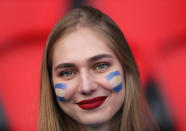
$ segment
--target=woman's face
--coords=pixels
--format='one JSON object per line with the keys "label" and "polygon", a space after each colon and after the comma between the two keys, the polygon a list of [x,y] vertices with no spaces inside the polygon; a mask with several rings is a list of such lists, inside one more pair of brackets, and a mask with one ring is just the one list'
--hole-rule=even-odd
{"label": "woman's face", "polygon": [[124,100],[125,88],[123,71],[120,63],[115,55],[111,49],[107,46],[106,42],[103,37],[99,34],[87,28],[81,28],[69,34],[67,34],[56,42],[54,49],[52,64],[52,79],[58,102],[62,110],[69,116],[82,124],[87,125],[91,125],[102,124],[108,122],[118,111],[122,107]]}

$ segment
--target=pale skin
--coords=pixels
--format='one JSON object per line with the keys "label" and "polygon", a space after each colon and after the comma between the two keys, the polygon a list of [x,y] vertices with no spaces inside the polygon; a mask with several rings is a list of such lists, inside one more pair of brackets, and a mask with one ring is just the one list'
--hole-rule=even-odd
{"label": "pale skin", "polygon": [[[115,55],[111,49],[109,48],[104,39],[100,34],[87,28],[78,28],[78,29],[66,35],[57,41],[54,47],[53,59],[52,68],[52,72],[53,84],[60,83],[64,83],[68,86],[65,91],[64,98],[67,100],[64,102],[58,101],[61,108],[65,113],[86,127],[90,131],[109,131],[109,125],[108,127],[110,121],[122,106],[124,101],[125,87],[123,87],[121,91],[117,92],[113,92],[111,85],[109,81],[105,79],[105,76],[112,72],[116,70],[120,72],[122,80],[120,81],[124,84],[124,77],[122,68],[120,63]],[[77,103],[80,101],[100,96],[105,96],[107,97],[105,101],[102,105],[95,109],[89,110],[85,110],[80,108]]]}

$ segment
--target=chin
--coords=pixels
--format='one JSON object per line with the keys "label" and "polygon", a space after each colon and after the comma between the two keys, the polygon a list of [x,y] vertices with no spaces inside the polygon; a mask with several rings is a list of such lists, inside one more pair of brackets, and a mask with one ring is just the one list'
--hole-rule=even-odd
{"label": "chin", "polygon": [[93,119],[92,117],[92,119],[84,121],[82,121],[82,124],[87,125],[97,125],[105,123],[110,120],[105,119],[107,120],[103,119]]}
{"label": "chin", "polygon": [[112,116],[110,115],[103,114],[101,115],[95,115],[97,116],[91,115],[83,116],[83,117],[77,120],[77,121],[83,125],[90,126],[95,126],[102,125],[108,122],[112,119]]}

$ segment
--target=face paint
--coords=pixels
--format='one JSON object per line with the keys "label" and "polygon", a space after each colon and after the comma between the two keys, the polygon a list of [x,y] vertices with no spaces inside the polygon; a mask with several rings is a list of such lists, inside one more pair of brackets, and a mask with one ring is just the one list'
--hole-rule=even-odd
{"label": "face paint", "polygon": [[65,96],[66,84],[61,83],[57,83],[55,86],[55,90],[57,98],[59,101],[65,101],[64,94]]}
{"label": "face paint", "polygon": [[112,89],[114,92],[118,92],[122,90],[122,84],[120,72],[118,70],[110,73],[106,76],[106,80],[108,80],[111,84]]}

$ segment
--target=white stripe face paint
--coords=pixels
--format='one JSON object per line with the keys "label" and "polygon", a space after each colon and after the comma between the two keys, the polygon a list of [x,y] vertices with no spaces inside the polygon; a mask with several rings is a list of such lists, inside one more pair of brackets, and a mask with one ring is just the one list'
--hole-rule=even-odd
{"label": "white stripe face paint", "polygon": [[106,77],[106,79],[110,82],[112,89],[112,91],[117,92],[121,91],[122,89],[122,85],[123,87],[120,73],[117,69],[116,71],[109,73]]}

